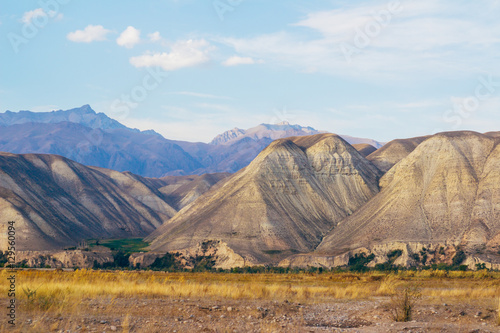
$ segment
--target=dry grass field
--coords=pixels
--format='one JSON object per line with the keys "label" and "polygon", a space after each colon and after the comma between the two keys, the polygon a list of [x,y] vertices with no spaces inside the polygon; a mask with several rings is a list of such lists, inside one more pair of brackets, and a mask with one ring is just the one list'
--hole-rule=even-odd
{"label": "dry grass field", "polygon": [[[4,319],[0,332],[247,332],[313,332],[326,331],[383,332],[500,332],[500,273],[483,271],[469,272],[449,271],[404,271],[397,273],[386,273],[256,274],[202,273],[171,273],[147,271],[104,271],[82,270],[71,271],[21,270],[16,271],[17,325],[11,329]],[[401,309],[408,285],[417,292],[406,304],[411,307],[409,321],[397,322],[394,314]],[[7,284],[1,283],[2,304],[7,304]],[[2,269],[0,276],[3,282],[11,273]]]}

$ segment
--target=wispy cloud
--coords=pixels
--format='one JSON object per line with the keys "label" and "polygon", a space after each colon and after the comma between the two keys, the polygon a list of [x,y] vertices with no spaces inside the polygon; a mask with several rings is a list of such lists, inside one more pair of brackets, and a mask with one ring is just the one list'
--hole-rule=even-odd
{"label": "wispy cloud", "polygon": [[[409,73],[425,73],[431,75],[452,77],[493,68],[500,73],[496,55],[500,49],[500,22],[489,16],[487,11],[479,13],[477,3],[462,3],[458,6],[450,1],[438,0],[424,0],[416,2],[401,1],[401,10],[387,19],[387,23],[375,38],[371,38],[363,50],[355,55],[352,64],[347,63],[341,48],[342,43],[354,43],[357,34],[366,34],[365,30],[383,19],[387,4],[378,5],[373,3],[357,5],[349,5],[335,10],[314,12],[285,30],[246,38],[222,37],[217,40],[231,47],[238,53],[254,58],[262,59],[273,65],[290,67],[306,72],[319,72],[333,75],[375,79],[388,78],[406,79]],[[478,15],[470,15],[471,11]]]}
{"label": "wispy cloud", "polygon": [[167,71],[172,71],[187,67],[191,67],[203,64],[210,60],[209,54],[213,47],[205,40],[202,39],[198,40],[191,40],[179,41],[173,44],[170,49],[170,52],[160,52],[153,53],[149,52],[140,56],[130,58],[130,63],[136,67],[147,67],[158,66]]}
{"label": "wispy cloud", "polygon": [[157,42],[162,40],[162,38],[159,32],[158,31],[148,34],[149,40],[152,42]]}
{"label": "wispy cloud", "polygon": [[247,65],[259,63],[264,63],[262,62],[264,61],[260,60],[257,61],[250,57],[233,56],[225,60],[222,64],[225,66]]}
{"label": "wispy cloud", "polygon": [[71,32],[67,34],[67,39],[74,42],[89,43],[95,41],[103,41],[107,39],[107,35],[112,31],[107,29],[106,29],[101,25],[89,25],[82,30],[78,30]]}
{"label": "wispy cloud", "polygon": [[33,20],[39,17],[47,16],[56,20],[60,20],[64,17],[62,13],[57,13],[56,11],[52,10],[46,11],[42,8],[38,8],[33,10],[25,12],[22,17],[21,21],[26,24],[30,24]]}

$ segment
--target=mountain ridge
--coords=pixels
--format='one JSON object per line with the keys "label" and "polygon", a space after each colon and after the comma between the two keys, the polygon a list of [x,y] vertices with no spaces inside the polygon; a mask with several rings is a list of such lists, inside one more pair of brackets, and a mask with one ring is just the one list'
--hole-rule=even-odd
{"label": "mountain ridge", "polygon": [[186,207],[146,238],[152,241],[151,248],[154,251],[180,250],[192,247],[201,242],[208,240],[222,241],[238,254],[243,256],[249,262],[260,263],[274,261],[295,251],[302,252],[310,251],[318,245],[324,234],[342,218],[352,213],[378,191],[378,178],[381,174],[375,167],[339,136],[332,134],[319,134],[311,136],[294,137],[275,140],[258,155],[248,166],[232,176],[223,183],[215,186],[190,205]]}

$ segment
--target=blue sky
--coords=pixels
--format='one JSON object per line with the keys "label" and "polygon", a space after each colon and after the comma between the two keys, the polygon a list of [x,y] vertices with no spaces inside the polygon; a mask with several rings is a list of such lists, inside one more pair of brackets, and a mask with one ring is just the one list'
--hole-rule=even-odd
{"label": "blue sky", "polygon": [[451,130],[468,129],[482,132],[500,130],[500,0],[458,1],[445,0],[400,1],[199,0],[126,1],[62,0],[21,1],[0,1],[0,110],[22,110],[45,111],[71,108],[87,104],[131,127],[156,130],[169,139],[207,142],[216,135],[233,127],[248,128],[258,124],[286,121],[342,134],[373,138],[381,141]]}

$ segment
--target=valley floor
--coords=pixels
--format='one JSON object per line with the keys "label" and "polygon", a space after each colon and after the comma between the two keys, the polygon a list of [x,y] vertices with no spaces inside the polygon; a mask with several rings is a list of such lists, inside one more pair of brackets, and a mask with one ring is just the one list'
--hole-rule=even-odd
{"label": "valley floor", "polygon": [[[166,273],[162,272],[109,272],[85,270],[71,272],[57,271],[26,270],[16,272],[17,311],[15,329],[10,329],[3,319],[0,332],[266,332],[489,332],[500,332],[499,319],[500,273],[488,272],[453,272],[433,271],[390,274],[375,273],[271,274]],[[395,322],[393,312],[407,285],[412,285],[422,296],[415,301],[412,320],[408,322]],[[7,304],[7,285],[1,283],[1,304]],[[0,279],[6,281],[9,271],[1,270]]]}

